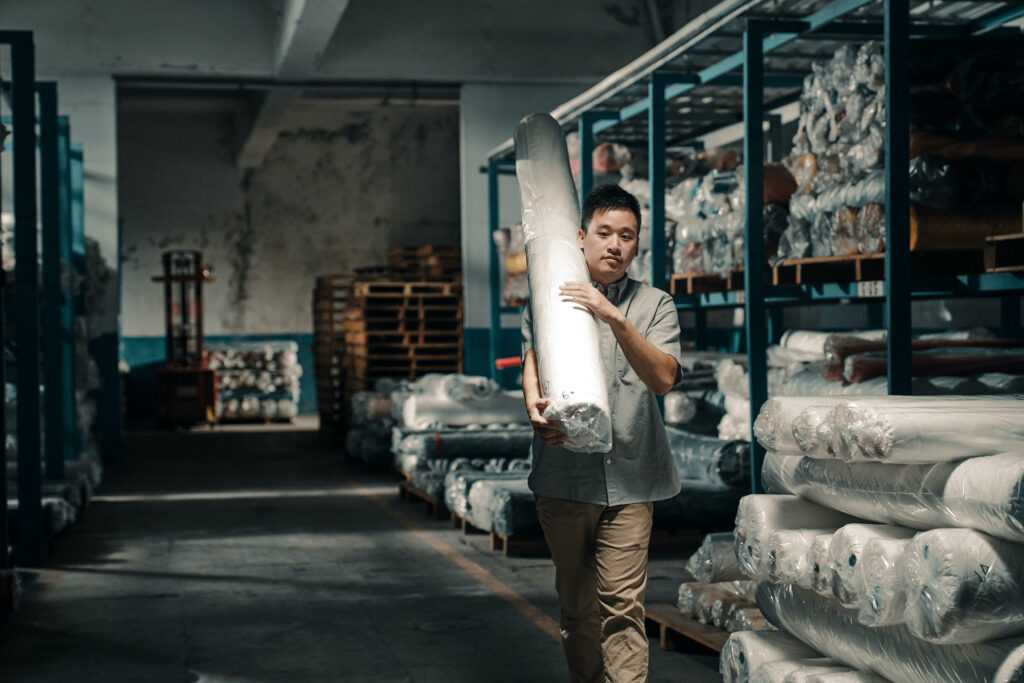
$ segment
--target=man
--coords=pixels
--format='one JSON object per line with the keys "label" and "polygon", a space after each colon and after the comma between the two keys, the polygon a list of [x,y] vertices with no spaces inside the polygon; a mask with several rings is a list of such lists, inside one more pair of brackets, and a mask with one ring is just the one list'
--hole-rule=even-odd
{"label": "man", "polygon": [[638,250],[641,211],[635,197],[616,185],[604,185],[591,192],[584,201],[578,238],[592,282],[564,282],[561,295],[595,315],[609,396],[613,444],[610,453],[577,453],[561,448],[567,437],[558,425],[542,417],[550,399],[541,395],[530,306],[525,309],[522,326],[523,386],[527,409],[535,432],[530,486],[536,497],[539,516],[556,568],[556,585],[561,607],[561,635],[573,683],[643,681],[647,678],[649,647],[644,626],[644,602],[653,501],[677,495],[680,485],[655,395],[667,393],[680,377],[680,331],[675,304],[666,293],[626,277],[626,271]]}

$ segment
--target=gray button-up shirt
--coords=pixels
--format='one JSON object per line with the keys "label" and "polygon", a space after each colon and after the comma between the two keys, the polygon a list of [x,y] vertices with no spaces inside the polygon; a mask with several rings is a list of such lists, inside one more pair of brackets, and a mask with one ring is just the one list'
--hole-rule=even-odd
{"label": "gray button-up shirt", "polygon": [[[606,376],[612,420],[612,450],[608,453],[581,453],[549,446],[535,433],[533,443],[533,463],[528,485],[535,494],[562,499],[611,506],[670,498],[680,492],[680,484],[656,397],[629,364],[609,325],[597,319],[600,350]],[[681,362],[680,329],[675,304],[668,294],[632,279],[625,277],[609,287],[607,293],[599,284],[593,283],[609,300],[621,310],[642,335],[659,349]],[[531,306],[525,308],[522,323],[522,356],[532,347],[534,336]]]}

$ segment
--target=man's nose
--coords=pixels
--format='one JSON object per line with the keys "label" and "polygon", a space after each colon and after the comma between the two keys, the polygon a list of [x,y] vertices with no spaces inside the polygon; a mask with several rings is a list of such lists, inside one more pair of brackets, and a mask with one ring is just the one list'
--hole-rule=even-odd
{"label": "man's nose", "polygon": [[613,236],[610,241],[608,247],[610,251],[616,252],[620,251],[621,247],[619,239],[617,236]]}

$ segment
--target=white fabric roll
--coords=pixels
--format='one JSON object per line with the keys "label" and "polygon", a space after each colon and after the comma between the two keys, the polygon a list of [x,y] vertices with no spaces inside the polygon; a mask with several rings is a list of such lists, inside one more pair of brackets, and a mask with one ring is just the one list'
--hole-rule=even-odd
{"label": "white fabric roll", "polygon": [[838,456],[845,460],[879,460],[899,464],[932,463],[1011,451],[1024,450],[1024,400],[1016,396],[1002,397],[908,397],[898,401],[889,400],[882,402],[866,399],[836,408],[831,417],[843,448]]}
{"label": "white fabric roll", "polygon": [[734,536],[732,532],[707,534],[700,546],[687,563],[687,568],[699,582],[710,583],[741,580],[746,578],[740,571],[734,545]]}
{"label": "white fabric roll", "polygon": [[1012,651],[1005,659],[998,669],[993,679],[993,683],[1020,683],[1024,678],[1024,645],[1021,645]]}
{"label": "white fabric roll", "polygon": [[496,525],[496,517],[502,505],[507,503],[508,497],[506,492],[511,491],[526,494],[531,494],[528,485],[526,476],[517,479],[487,480],[479,480],[471,484],[467,498],[469,507],[467,518],[474,527],[483,531],[501,531]]}
{"label": "white fabric roll", "polygon": [[914,535],[914,531],[904,527],[888,525],[849,524],[836,531],[830,544],[829,559],[831,568],[833,594],[845,607],[860,607],[860,595],[858,588],[861,584],[861,573],[864,567],[860,561],[866,545],[872,540],[884,540],[907,539]]}
{"label": "white fabric roll", "polygon": [[730,610],[725,622],[725,630],[731,633],[745,631],[766,631],[777,630],[774,626],[767,622],[758,608],[754,607],[736,607]]}
{"label": "white fabric roll", "polygon": [[873,539],[868,542],[860,558],[861,567],[858,590],[861,596],[858,621],[866,626],[882,626],[903,623],[906,603],[906,591],[904,573],[898,569],[903,554],[910,538],[889,540]]}
{"label": "white fabric roll", "polygon": [[770,632],[741,632],[733,633],[726,642],[721,652],[720,667],[724,683],[748,683],[751,673],[764,664],[777,661],[822,658],[819,653],[790,635],[780,631]]}
{"label": "white fabric roll", "polygon": [[679,586],[677,606],[681,614],[702,619],[706,624],[712,620],[712,609],[716,600],[720,598],[739,597],[748,602],[752,601],[756,586],[754,582],[743,580],[708,584],[697,582],[684,582]]}
{"label": "white fabric roll", "polygon": [[846,463],[770,453],[766,455],[762,474],[765,487],[770,491],[792,493],[867,520],[921,529],[952,527],[973,528],[1007,540],[1024,543],[1024,454],[1009,453],[930,465],[893,465],[878,463]]}
{"label": "white fabric roll", "polygon": [[552,401],[544,414],[546,419],[559,421],[569,437],[564,447],[579,452],[608,452],[612,444],[611,424],[606,382],[594,316],[561,296],[558,288],[567,281],[590,282],[589,270],[577,242],[580,219],[576,190],[570,171],[566,146],[561,128],[549,114],[532,114],[521,121],[515,133],[516,169],[520,185],[534,331],[534,342],[542,394]]}
{"label": "white fabric roll", "polygon": [[667,425],[679,425],[687,423],[695,417],[697,412],[697,404],[683,391],[671,391],[664,395],[664,420]]}
{"label": "white fabric roll", "polygon": [[962,683],[991,681],[996,671],[1011,652],[1024,641],[1020,638],[1004,639],[981,644],[941,645],[917,639],[903,626],[867,627],[857,622],[855,611],[843,608],[834,600],[825,598],[791,585],[762,582],[757,590],[757,603],[768,620],[800,639],[834,661],[853,668],[877,674],[895,683]]}
{"label": "white fabric roll", "polygon": [[906,548],[901,563],[907,589],[906,623],[911,632],[919,638],[940,643],[975,643],[1024,633],[1024,546],[1000,540],[978,531],[961,529],[936,529],[919,534]]}
{"label": "white fabric roll", "polygon": [[839,670],[849,670],[840,666],[826,658],[808,659],[780,660],[763,664],[754,669],[749,678],[750,683],[788,683],[792,681],[802,683],[810,674]]}
{"label": "white fabric roll", "polygon": [[794,422],[803,411],[813,407],[833,407],[849,400],[848,397],[828,396],[785,396],[770,398],[762,405],[753,427],[755,437],[766,449],[781,452],[799,452],[803,450],[794,435],[795,427]]}
{"label": "white fabric roll", "polygon": [[756,607],[750,598],[744,595],[731,595],[717,598],[712,604],[711,611],[711,621],[717,627],[724,628],[728,618],[736,609]]}
{"label": "white fabric roll", "polygon": [[785,529],[776,531],[770,535],[768,544],[769,550],[768,573],[770,579],[794,584],[810,589],[814,584],[811,551],[813,543],[818,536],[831,533],[830,529]]}
{"label": "white fabric roll", "polygon": [[404,401],[402,408],[402,424],[406,429],[415,430],[428,429],[436,425],[458,427],[474,424],[514,423],[530,424],[521,392],[502,392],[480,399],[454,400],[446,394],[413,394]]}
{"label": "white fabric roll", "polygon": [[824,534],[816,537],[812,544],[809,557],[811,568],[811,584],[810,589],[821,595],[832,596],[832,588],[830,564],[830,548],[833,538],[833,534]]}
{"label": "white fabric roll", "polygon": [[735,548],[740,570],[750,578],[768,578],[768,540],[773,532],[783,529],[802,529],[816,527],[835,529],[845,524],[859,521],[847,515],[793,496],[754,494],[742,497],[737,512],[735,532]]}
{"label": "white fabric roll", "polygon": [[[841,669],[824,672],[813,672],[807,676],[803,683],[888,683],[887,679],[871,673],[850,669],[845,670]],[[785,683],[797,683],[797,681],[790,681],[788,678]]]}
{"label": "white fabric roll", "polygon": [[834,407],[824,406],[814,406],[804,409],[792,422],[792,433],[799,451],[806,456],[823,458],[830,457],[836,457],[835,432],[831,418]]}

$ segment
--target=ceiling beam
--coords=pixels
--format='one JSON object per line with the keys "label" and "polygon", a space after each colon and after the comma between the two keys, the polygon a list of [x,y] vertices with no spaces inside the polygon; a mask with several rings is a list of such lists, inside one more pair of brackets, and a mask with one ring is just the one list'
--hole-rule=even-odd
{"label": "ceiling beam", "polygon": [[[325,50],[334,34],[350,0],[285,0],[282,7],[278,33],[274,48],[274,60],[276,80],[313,80]],[[239,168],[246,169],[258,168],[263,162],[282,128],[289,108],[302,94],[301,88],[273,88],[268,91],[251,118],[251,122],[237,147],[236,163]]]}

